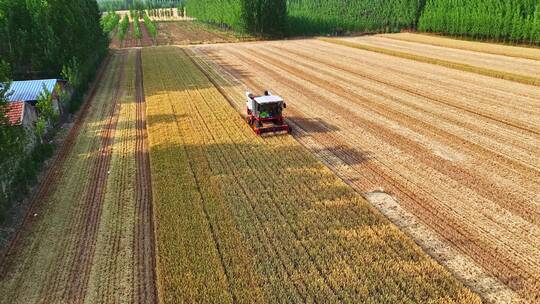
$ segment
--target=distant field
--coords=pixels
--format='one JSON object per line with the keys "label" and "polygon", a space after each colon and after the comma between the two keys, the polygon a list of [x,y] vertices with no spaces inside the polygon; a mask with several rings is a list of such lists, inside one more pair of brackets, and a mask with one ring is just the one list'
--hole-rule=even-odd
{"label": "distant field", "polygon": [[[413,42],[395,39],[390,35],[369,36],[350,38],[345,38],[344,40],[353,42],[368,46],[379,47],[421,56],[443,60],[454,62],[510,73],[523,75],[540,79],[540,61],[529,59],[489,54],[483,52],[453,48],[435,46],[421,42]],[[531,50],[527,53],[540,55],[540,49],[536,50]],[[504,53],[509,53],[508,47],[501,46]],[[460,41],[452,40],[460,45]]]}
{"label": "distant field", "polygon": [[238,36],[232,32],[216,29],[203,24],[191,21],[177,21],[173,22],[157,22],[158,34],[158,45],[181,45],[200,44],[232,42],[236,42],[244,40],[253,40],[252,38],[245,36],[247,37]]}

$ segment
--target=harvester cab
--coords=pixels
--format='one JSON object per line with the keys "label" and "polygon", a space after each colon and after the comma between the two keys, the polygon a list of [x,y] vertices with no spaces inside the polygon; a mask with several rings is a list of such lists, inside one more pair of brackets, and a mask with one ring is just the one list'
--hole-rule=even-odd
{"label": "harvester cab", "polygon": [[290,133],[291,129],[284,121],[284,118],[282,113],[284,108],[286,108],[286,104],[280,96],[272,95],[269,91],[265,91],[263,95],[259,96],[256,96],[250,92],[246,92],[247,102],[246,101],[247,111],[247,121],[257,135],[272,135]]}

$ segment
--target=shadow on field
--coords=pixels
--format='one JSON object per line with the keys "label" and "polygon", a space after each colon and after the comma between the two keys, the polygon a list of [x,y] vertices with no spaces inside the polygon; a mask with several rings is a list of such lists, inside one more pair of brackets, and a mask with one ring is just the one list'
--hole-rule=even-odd
{"label": "shadow on field", "polygon": [[323,155],[329,153],[339,158],[340,160],[348,165],[356,165],[368,161],[373,158],[372,152],[366,151],[362,151],[348,146],[342,145],[334,146],[320,149],[316,149],[310,150],[317,155]]}
{"label": "shadow on field", "polygon": [[310,118],[295,116],[286,116],[287,119],[290,120],[304,131],[308,133],[329,133],[339,131],[339,128],[331,124],[320,118]]}

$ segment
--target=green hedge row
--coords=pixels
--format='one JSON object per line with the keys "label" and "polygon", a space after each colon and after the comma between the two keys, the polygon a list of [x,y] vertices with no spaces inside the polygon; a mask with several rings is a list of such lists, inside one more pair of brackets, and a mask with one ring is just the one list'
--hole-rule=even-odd
{"label": "green hedge row", "polygon": [[223,27],[231,28],[239,32],[247,32],[267,36],[281,36],[286,34],[287,27],[287,5],[286,0],[191,0],[187,2],[187,12],[190,17],[194,17],[201,21],[206,22],[213,23]]}
{"label": "green hedge row", "polygon": [[476,38],[487,38],[497,40],[524,42],[540,42],[540,0],[444,0],[428,0],[419,23],[419,30],[454,35],[461,35]]}
{"label": "green hedge row", "polygon": [[416,20],[423,1],[419,0],[306,0],[288,0],[289,32],[294,35],[325,33],[336,33],[348,31],[363,32],[391,32],[398,31],[403,28],[411,28],[415,26]]}

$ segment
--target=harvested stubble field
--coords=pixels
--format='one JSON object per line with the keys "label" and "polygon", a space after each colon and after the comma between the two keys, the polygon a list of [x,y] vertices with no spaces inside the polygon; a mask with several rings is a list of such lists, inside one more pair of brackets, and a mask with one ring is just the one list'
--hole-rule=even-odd
{"label": "harvested stubble field", "polygon": [[[424,248],[452,270],[459,277],[490,301],[505,303],[522,299],[535,303],[540,300],[540,194],[540,88],[508,81],[316,40],[285,41],[195,47],[194,56],[243,112],[243,85],[252,90],[270,89],[288,100],[287,113],[296,130],[296,138],[317,155],[344,180],[372,200],[383,212],[415,237]],[[516,65],[513,71],[520,72],[522,66]],[[460,52],[449,48],[445,53]]]}
{"label": "harvested stubble field", "polygon": [[136,72],[136,52],[114,52],[105,65],[92,92],[81,113],[40,188],[32,199],[32,206],[18,234],[4,256],[0,257],[0,303],[96,303],[127,302],[150,303],[155,301],[153,228],[151,222],[150,191],[146,190],[150,180],[148,173],[148,156],[144,147],[145,139],[142,124],[144,120],[144,110],[141,74]]}
{"label": "harvested stubble field", "polygon": [[[154,205],[156,223],[157,281],[159,300],[164,303],[195,302],[229,302],[247,303],[270,302],[337,302],[436,303],[451,302],[472,303],[480,301],[384,217],[290,136],[258,138],[183,49],[175,47],[143,49],[144,85],[146,97]],[[223,90],[239,91],[239,87],[225,86]]]}
{"label": "harvested stubble field", "polygon": [[[390,35],[380,36],[369,36],[350,38],[344,38],[345,41],[349,41],[363,45],[389,49],[415,55],[465,64],[488,69],[523,75],[540,79],[540,60],[537,60],[491,54],[468,50],[464,50],[439,46],[435,46],[418,42],[413,42],[394,39]],[[536,51],[540,54],[540,50]]]}

